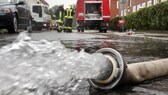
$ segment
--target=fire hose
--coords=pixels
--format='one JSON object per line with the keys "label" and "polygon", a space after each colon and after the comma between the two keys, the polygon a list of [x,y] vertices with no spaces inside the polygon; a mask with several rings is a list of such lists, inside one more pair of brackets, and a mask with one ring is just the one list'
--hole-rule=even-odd
{"label": "fire hose", "polygon": [[108,68],[104,69],[106,73],[101,75],[102,74],[98,75],[98,78],[94,79],[89,79],[89,82],[91,86],[97,89],[105,90],[109,90],[114,88],[120,85],[121,84],[132,83],[136,83],[151,79],[159,77],[168,75],[168,58],[166,59],[162,59],[153,61],[143,62],[129,64],[125,64],[121,55],[119,52],[113,49],[109,48],[104,48],[97,51],[95,52],[97,53],[101,53],[109,60],[106,64]]}

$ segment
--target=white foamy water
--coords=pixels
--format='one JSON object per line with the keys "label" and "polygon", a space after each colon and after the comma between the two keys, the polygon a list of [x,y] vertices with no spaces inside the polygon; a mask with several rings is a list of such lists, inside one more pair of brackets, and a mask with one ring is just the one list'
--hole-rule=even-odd
{"label": "white foamy water", "polygon": [[[71,50],[64,47],[65,46],[60,43],[60,41],[52,41],[52,42],[45,40],[36,41],[32,41],[30,37],[24,32],[23,31],[13,43],[3,47],[0,50],[0,95],[80,95],[79,91],[74,92],[79,86],[82,81],[83,80],[89,78],[93,78],[97,77],[100,73],[105,73],[101,71],[101,69],[107,67],[103,64],[107,61],[106,60],[102,54],[89,54],[84,52],[83,50],[79,52],[75,50]],[[86,93],[82,95],[88,95]],[[82,91],[85,92],[89,92],[87,91]]]}

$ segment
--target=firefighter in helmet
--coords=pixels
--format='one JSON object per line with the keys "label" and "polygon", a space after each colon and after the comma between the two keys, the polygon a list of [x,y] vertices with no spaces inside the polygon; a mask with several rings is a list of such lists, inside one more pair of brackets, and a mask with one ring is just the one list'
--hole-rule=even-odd
{"label": "firefighter in helmet", "polygon": [[70,8],[66,8],[65,13],[65,19],[64,28],[64,32],[72,32],[72,24],[74,12],[73,6],[71,5],[70,4]]}
{"label": "firefighter in helmet", "polygon": [[57,25],[59,25],[57,27],[57,31],[60,32],[61,32],[63,28],[64,14],[64,5],[62,3],[58,8],[55,13]]}

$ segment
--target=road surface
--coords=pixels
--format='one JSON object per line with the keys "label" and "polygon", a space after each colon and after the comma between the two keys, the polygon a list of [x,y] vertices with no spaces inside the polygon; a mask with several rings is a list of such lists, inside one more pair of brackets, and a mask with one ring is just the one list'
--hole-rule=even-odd
{"label": "road surface", "polygon": [[[100,33],[94,30],[87,30],[83,33],[79,33],[75,30],[74,29],[73,33],[59,33],[55,31],[34,31],[33,33],[29,34],[33,41],[34,40],[38,40],[45,39],[51,41],[59,40],[62,43],[68,48],[79,50],[84,49],[87,53],[92,53],[101,48],[107,47],[116,49],[117,50],[122,54],[124,59],[127,64],[130,64],[136,62],[154,60],[168,57],[168,38],[167,34],[149,33],[137,33],[135,32],[134,34],[130,35],[126,32],[116,32],[108,31],[108,33]],[[110,95],[112,94],[123,95],[167,95],[168,93],[168,87],[167,85],[168,77],[162,77],[164,78],[153,79],[155,80],[146,81],[140,84],[134,85],[135,86],[126,85],[119,87],[117,90],[113,91],[108,91],[106,92],[94,90],[95,89],[90,88],[90,95]],[[18,34],[8,34],[4,33],[6,34],[0,34],[0,47],[13,42],[17,38]]]}

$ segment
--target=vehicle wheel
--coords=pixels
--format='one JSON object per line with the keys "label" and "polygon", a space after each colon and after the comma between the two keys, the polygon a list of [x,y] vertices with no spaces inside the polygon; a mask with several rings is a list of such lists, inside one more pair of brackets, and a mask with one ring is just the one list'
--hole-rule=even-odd
{"label": "vehicle wheel", "polygon": [[64,32],[67,32],[67,29],[64,29]]}
{"label": "vehicle wheel", "polygon": [[50,24],[48,22],[47,25],[46,30],[50,30]]}
{"label": "vehicle wheel", "polygon": [[58,32],[62,32],[62,29],[59,29]]}
{"label": "vehicle wheel", "polygon": [[84,32],[84,29],[80,30],[83,32]]}
{"label": "vehicle wheel", "polygon": [[70,29],[69,32],[72,33],[72,29]]}
{"label": "vehicle wheel", "polygon": [[18,24],[16,16],[14,16],[13,19],[12,25],[7,29],[8,31],[8,33],[13,33],[17,32],[18,28]]}
{"label": "vehicle wheel", "polygon": [[107,33],[107,29],[104,29],[104,33]]}
{"label": "vehicle wheel", "polygon": [[80,29],[76,30],[79,32],[80,32]]}
{"label": "vehicle wheel", "polygon": [[31,33],[32,31],[32,22],[33,21],[29,20],[27,29],[28,33]]}
{"label": "vehicle wheel", "polygon": [[100,34],[102,31],[100,28],[99,30]]}

